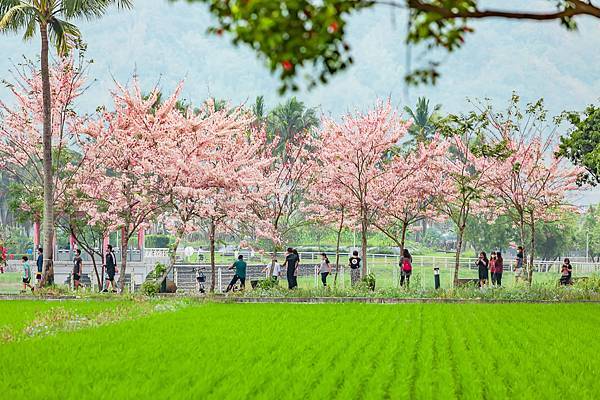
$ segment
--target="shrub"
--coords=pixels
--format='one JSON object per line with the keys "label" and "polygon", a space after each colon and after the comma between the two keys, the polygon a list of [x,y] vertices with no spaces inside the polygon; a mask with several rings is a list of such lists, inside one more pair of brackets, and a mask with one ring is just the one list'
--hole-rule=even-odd
{"label": "shrub", "polygon": [[153,234],[145,236],[145,246],[149,248],[168,248],[172,239],[173,239],[171,235],[159,234]]}

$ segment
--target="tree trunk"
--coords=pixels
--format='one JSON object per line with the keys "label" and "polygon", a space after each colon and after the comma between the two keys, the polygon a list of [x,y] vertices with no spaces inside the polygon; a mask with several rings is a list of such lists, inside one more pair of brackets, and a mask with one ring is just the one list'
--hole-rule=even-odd
{"label": "tree trunk", "polygon": [[173,245],[169,259],[169,265],[167,269],[157,282],[159,287],[160,287],[169,274],[174,268],[176,261],[177,250],[183,237],[183,230],[177,230],[176,235],[175,243]]}
{"label": "tree trunk", "polygon": [[121,231],[121,268],[119,282],[119,288],[122,294],[125,287],[125,279],[127,263],[128,248],[128,244],[129,232],[127,227],[123,227]]}
{"label": "tree trunk", "polygon": [[54,223],[53,200],[52,144],[51,117],[51,93],[48,60],[48,43],[47,26],[44,24],[40,24],[41,44],[41,63],[43,119],[43,182],[44,202],[43,233],[44,237],[43,248],[44,264],[43,262],[42,279],[39,285],[43,286],[47,283],[53,283],[54,278],[53,273],[53,251]]}
{"label": "tree trunk", "polygon": [[339,270],[340,253],[339,251],[340,245],[341,233],[343,229],[344,217],[344,212],[342,211],[340,224],[338,229],[337,231],[336,252],[336,264],[335,262],[336,267],[334,279],[334,288],[336,287]]}
{"label": "tree trunk", "polygon": [[209,230],[210,253],[211,275],[211,281],[210,292],[214,294],[215,288],[216,275],[215,256],[215,232],[216,228],[213,220],[210,221]]}
{"label": "tree trunk", "polygon": [[93,266],[93,268],[97,281],[99,290],[101,291],[102,289],[102,283],[101,278],[98,272],[97,265],[95,258],[95,254],[92,252],[88,252],[91,258]]}
{"label": "tree trunk", "polygon": [[367,277],[367,244],[368,224],[367,219],[363,217],[361,221],[361,244],[362,248],[361,250],[362,260],[362,278]]}
{"label": "tree trunk", "polygon": [[404,252],[405,244],[406,233],[408,226],[407,224],[403,222],[401,234],[400,249],[400,255],[402,258]]}
{"label": "tree trunk", "polygon": [[530,285],[532,284],[534,260],[535,252],[535,223],[532,216],[531,220],[530,231],[531,236],[530,241],[530,247],[529,262],[527,280],[528,278],[528,284]]}
{"label": "tree trunk", "polygon": [[459,227],[458,232],[456,251],[455,258],[454,282],[454,284],[455,288],[458,284],[460,264],[460,259],[463,242],[463,238],[465,229],[465,225]]}

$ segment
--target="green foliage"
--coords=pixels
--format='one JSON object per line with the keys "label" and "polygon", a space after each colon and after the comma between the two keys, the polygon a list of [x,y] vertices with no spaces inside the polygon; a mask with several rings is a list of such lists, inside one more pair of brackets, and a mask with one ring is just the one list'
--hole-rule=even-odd
{"label": "green foliage", "polygon": [[[409,9],[409,21],[406,42],[410,45],[423,45],[432,54],[437,54],[437,48],[450,53],[462,48],[468,34],[474,32],[473,21],[484,18],[503,18],[521,20],[559,20],[568,31],[577,28],[574,18],[579,15],[589,15],[597,17],[600,13],[599,7],[583,1],[547,0],[558,11],[536,12],[525,12],[520,9],[486,10],[479,7],[485,1],[471,0],[411,0],[397,1],[355,0],[323,0],[319,1],[301,0],[233,0],[229,1],[215,0],[186,0],[190,2],[208,3],[210,11],[217,19],[217,24],[208,31],[220,36],[225,32],[230,34],[234,44],[246,44],[265,59],[271,72],[278,74],[282,84],[280,91],[300,89],[296,80],[307,68],[309,73],[303,74],[310,88],[319,83],[325,84],[332,76],[345,70],[353,61],[347,37],[346,25],[350,16],[355,12],[378,5],[396,10]],[[407,84],[435,83],[440,75],[438,69],[441,62],[429,59],[425,61],[426,65],[409,72],[405,77]]]}
{"label": "green foliage", "polygon": [[141,293],[145,295],[150,297],[154,296],[159,293],[160,288],[157,282],[152,280],[146,280],[142,285],[140,291],[141,289]]}
{"label": "green foliage", "polygon": [[438,123],[441,118],[440,111],[442,106],[439,104],[435,105],[431,111],[429,107],[429,100],[424,97],[420,97],[417,102],[416,106],[414,110],[407,106],[403,107],[408,116],[413,119],[413,123],[409,129],[408,133],[411,135],[411,139],[407,144],[411,147],[415,147],[417,143],[426,142],[430,141],[436,133]]}
{"label": "green foliage", "polygon": [[169,248],[170,244],[174,242],[174,238],[172,235],[162,234],[150,234],[145,236],[145,246],[148,248]]}
{"label": "green foliage", "polygon": [[344,39],[346,25],[349,15],[354,11],[371,5],[371,1],[327,0],[319,2],[304,0],[256,0],[252,1],[238,0],[225,2],[218,0],[187,0],[191,2],[199,2],[208,3],[211,13],[217,17],[218,24],[208,29],[212,34],[221,35],[225,32],[231,33],[233,44],[244,44],[249,46],[267,60],[268,67],[272,73],[278,74],[282,82],[280,92],[300,89],[295,79],[303,67],[313,69],[318,77],[306,76],[309,86],[313,88],[318,82],[325,83],[337,72],[343,70],[353,62],[352,58],[349,54],[350,46]]}
{"label": "green foliage", "polygon": [[492,221],[484,216],[473,216],[469,218],[465,235],[465,239],[472,245],[476,252],[483,251],[489,252],[498,250],[502,251],[506,250],[509,244],[517,238],[518,234],[512,223],[511,219],[507,216],[502,215]]}
{"label": "green foliage", "polygon": [[573,112],[566,112],[561,116],[572,124],[573,128],[569,135],[561,137],[561,143],[559,148],[558,155],[566,157],[574,163],[587,169],[587,173],[581,177],[579,184],[588,183],[594,185],[600,184],[600,108],[590,104],[583,113]]}
{"label": "green foliage", "polygon": [[376,287],[376,279],[374,274],[373,273],[369,273],[364,277],[362,278],[361,283],[365,285],[370,291],[374,291]]}

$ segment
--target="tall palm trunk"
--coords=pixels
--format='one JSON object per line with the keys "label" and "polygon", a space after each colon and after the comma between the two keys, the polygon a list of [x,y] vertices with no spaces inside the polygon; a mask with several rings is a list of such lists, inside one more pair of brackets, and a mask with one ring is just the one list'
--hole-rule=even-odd
{"label": "tall palm trunk", "polygon": [[54,278],[53,273],[53,251],[54,223],[53,200],[53,182],[52,159],[52,142],[51,119],[51,99],[50,82],[48,60],[48,41],[47,26],[40,23],[41,45],[41,64],[43,115],[43,180],[44,202],[43,235],[44,235],[43,248],[44,261],[43,265],[42,278],[40,285],[43,286],[47,283],[53,283]]}

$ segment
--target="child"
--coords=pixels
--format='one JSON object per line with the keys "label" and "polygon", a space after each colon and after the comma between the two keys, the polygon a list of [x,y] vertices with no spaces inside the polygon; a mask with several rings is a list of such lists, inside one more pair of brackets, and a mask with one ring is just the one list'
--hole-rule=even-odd
{"label": "child", "polygon": [[34,291],[34,287],[30,284],[31,278],[31,268],[28,261],[28,257],[27,256],[23,256],[22,258],[23,262],[23,273],[22,278],[23,288],[23,292],[26,291],[27,287],[29,287],[33,293]]}
{"label": "child", "polygon": [[[281,269],[281,265],[278,263],[276,258],[273,258],[272,263],[273,261],[273,270],[271,276],[272,281],[277,282],[279,275],[280,277]],[[271,264],[267,264],[263,270],[261,271],[264,273],[268,273],[271,268]]]}

